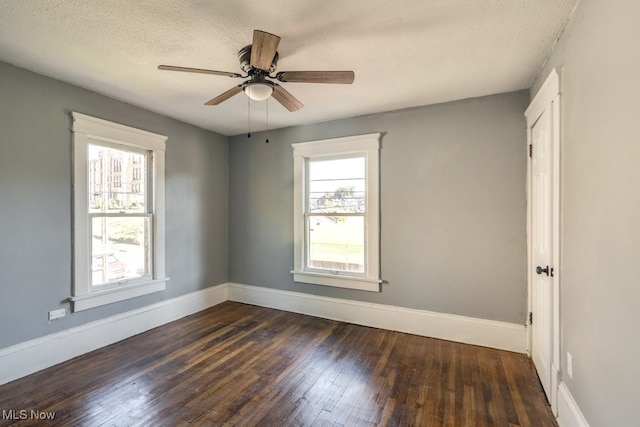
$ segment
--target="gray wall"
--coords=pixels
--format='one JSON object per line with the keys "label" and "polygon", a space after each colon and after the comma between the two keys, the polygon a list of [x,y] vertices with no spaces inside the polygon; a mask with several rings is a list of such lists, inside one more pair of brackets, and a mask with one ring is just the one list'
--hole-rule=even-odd
{"label": "gray wall", "polygon": [[[526,307],[526,194],[525,190],[526,138],[524,112],[529,100],[529,91],[510,93],[273,131],[269,133],[270,144],[265,144],[265,134],[239,135],[231,138],[229,153],[230,182],[229,277],[233,282],[468,316],[524,324]],[[293,262],[293,218],[292,143],[382,131],[381,170],[381,270],[385,282],[380,293],[347,290],[293,282],[290,272]]]}
{"label": "gray wall", "polygon": [[[228,138],[148,112],[80,88],[23,70],[0,62],[0,303],[0,348],[201,289],[227,281]],[[49,310],[70,306],[66,300],[71,295],[71,149],[70,114],[72,110],[168,136],[166,156],[166,269],[169,280],[166,291],[70,315],[50,323],[46,315]]]}
{"label": "gray wall", "polygon": [[640,186],[640,127],[640,2],[633,0],[582,0],[534,89],[538,88],[552,67],[562,67],[562,141],[563,147],[561,299],[561,353],[564,366],[567,352],[573,355],[573,379],[562,375],[571,393],[591,426],[623,426],[638,425],[638,410],[640,402],[640,342],[637,321],[640,305]]}

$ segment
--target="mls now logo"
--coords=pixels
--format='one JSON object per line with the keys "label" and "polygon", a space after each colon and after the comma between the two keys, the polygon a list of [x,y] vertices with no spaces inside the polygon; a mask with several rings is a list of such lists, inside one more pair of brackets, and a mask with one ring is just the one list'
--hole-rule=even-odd
{"label": "mls now logo", "polygon": [[26,410],[2,410],[2,419],[5,420],[54,420],[56,413],[54,412],[48,412],[33,410]]}

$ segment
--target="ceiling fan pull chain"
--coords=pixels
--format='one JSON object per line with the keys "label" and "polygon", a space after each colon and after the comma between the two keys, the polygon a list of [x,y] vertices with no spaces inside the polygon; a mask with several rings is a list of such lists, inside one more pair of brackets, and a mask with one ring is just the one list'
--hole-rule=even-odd
{"label": "ceiling fan pull chain", "polygon": [[247,97],[248,103],[248,123],[247,127],[248,129],[247,138],[251,138],[250,126],[250,122],[251,104],[250,105],[251,98],[249,97]]}
{"label": "ceiling fan pull chain", "polygon": [[266,104],[266,141],[265,141],[268,145],[269,141],[269,100],[267,97]]}

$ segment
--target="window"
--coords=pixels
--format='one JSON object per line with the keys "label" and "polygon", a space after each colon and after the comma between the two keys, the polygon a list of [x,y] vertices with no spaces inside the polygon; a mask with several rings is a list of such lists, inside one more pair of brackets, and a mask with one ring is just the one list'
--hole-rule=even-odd
{"label": "window", "polygon": [[359,136],[292,144],[294,160],[294,268],[293,272],[295,282],[300,282],[379,292],[381,283],[379,269],[379,133]]}
{"label": "window", "polygon": [[72,301],[74,311],[79,311],[159,291],[165,289],[164,264],[164,154],[166,137],[73,112],[74,173],[74,239],[74,277]]}

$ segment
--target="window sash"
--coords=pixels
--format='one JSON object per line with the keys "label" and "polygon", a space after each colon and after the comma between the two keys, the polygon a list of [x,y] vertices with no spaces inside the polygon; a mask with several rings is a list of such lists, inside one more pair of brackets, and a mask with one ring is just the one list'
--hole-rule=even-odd
{"label": "window sash", "polygon": [[[89,238],[92,240],[88,247],[88,255],[87,266],[91,292],[102,291],[109,289],[138,283],[151,280],[153,276],[154,267],[153,244],[153,215],[141,213],[92,213],[88,215]],[[108,246],[101,251],[97,251],[97,255],[94,252],[93,244],[95,237],[95,231],[93,228],[94,218],[144,218],[144,232],[142,245],[143,265],[143,274],[130,278],[120,277],[95,284],[93,279],[94,271],[93,261],[95,256],[105,255],[108,256],[112,254],[111,250]],[[108,266],[103,266],[106,272],[108,272]],[[115,255],[115,247],[113,252]],[[125,263],[125,267],[129,267]]]}
{"label": "window sash", "polygon": [[[306,271],[357,277],[365,277],[367,269],[367,257],[368,253],[367,242],[367,214],[363,213],[336,214],[326,213],[317,214],[315,213],[305,213],[305,235],[304,239],[305,255],[305,263],[304,270]],[[356,263],[350,262],[349,253],[349,243],[316,243],[330,245],[345,246],[344,258],[338,260],[335,255],[339,255],[340,251],[332,257],[315,260],[319,262],[325,262],[329,265],[325,268],[313,265],[312,254],[312,239],[310,235],[311,229],[311,221],[315,218],[329,218],[332,217],[362,218],[363,222],[362,227],[362,271],[350,269],[349,266],[355,267]],[[343,268],[339,265],[344,264]]]}
{"label": "window sash", "polygon": [[[153,213],[153,182],[154,178],[153,173],[153,153],[151,150],[120,143],[105,141],[92,135],[87,142],[87,149],[92,146],[103,147],[133,154],[142,155],[145,163],[144,173],[138,168],[134,168],[132,172],[132,180],[141,180],[144,175],[144,187],[140,187],[144,189],[144,210],[139,212],[149,213]],[[101,180],[100,185],[102,190],[100,194],[102,195],[110,193],[108,186],[109,180]],[[92,191],[90,184],[91,175],[90,166],[90,161],[87,155],[87,190]],[[87,209],[87,213],[108,212],[104,210],[92,210],[90,207],[90,195],[88,192]],[[102,198],[103,207],[108,205],[109,201]],[[115,172],[121,172],[122,167],[119,159],[120,165],[120,170],[115,170]],[[101,177],[107,176],[106,172]],[[120,182],[120,188],[123,182]],[[137,213],[139,211],[130,211]]]}
{"label": "window sash", "polygon": [[[144,173],[139,174],[144,177],[144,210],[140,212],[132,211],[118,211],[108,208],[111,201],[102,196],[102,211],[91,210],[90,201],[91,196],[90,173],[87,174],[87,183],[89,192],[87,193],[88,231],[90,242],[88,246],[87,262],[89,285],[89,292],[97,292],[119,287],[123,287],[151,279],[153,275],[154,262],[153,237],[153,196],[152,192],[153,184],[151,154],[149,150],[97,139],[89,138],[88,147],[102,147],[118,151],[125,154],[133,154],[142,155],[145,163]],[[120,277],[114,277],[112,281],[107,277],[105,282],[94,283],[94,242],[95,236],[93,227],[95,218],[145,218],[144,227],[143,257],[144,261],[143,274],[139,276],[130,278]],[[122,172],[122,159],[115,159],[111,158],[109,162],[104,162],[102,177],[106,177],[115,172]],[[101,180],[101,195],[111,194],[110,180]],[[109,257],[111,253],[107,242],[103,242],[106,246],[103,250],[105,257]],[[104,264],[102,268],[103,276],[108,275],[108,265]],[[87,158],[87,167],[91,166],[91,159]],[[122,187],[121,183],[113,186]],[[111,178],[122,177],[118,175]]]}
{"label": "window sash", "polygon": [[[365,277],[367,269],[367,238],[366,234],[368,214],[367,209],[368,190],[367,181],[367,156],[362,153],[351,153],[305,158],[305,165],[304,183],[305,191],[304,236],[304,271],[359,277]],[[311,190],[312,182],[318,182],[317,178],[312,180],[311,171],[312,164],[329,161],[339,161],[342,160],[362,160],[364,164],[363,177],[353,177],[349,179],[329,174],[322,181],[364,180],[364,189],[358,191],[364,194],[363,200],[364,204],[362,211],[357,212],[341,206],[329,207],[322,210],[315,209],[312,205],[313,197]],[[326,268],[314,266],[311,258],[312,254],[311,219],[315,217],[321,218],[338,217],[359,217],[363,219],[362,237],[363,245],[363,252],[362,271],[354,271],[350,269],[348,244],[343,244],[346,248],[342,262],[336,259],[337,254],[327,257],[333,259],[315,260],[319,263],[326,263]],[[338,243],[325,243],[329,245],[343,245]],[[326,193],[330,194],[331,187]]]}
{"label": "window sash", "polygon": [[[313,194],[317,193],[312,192],[311,185],[312,183],[335,181],[363,181],[364,189],[354,190],[355,193],[363,193],[362,202],[362,209],[358,213],[366,213],[367,199],[367,156],[363,153],[352,153],[343,155],[316,156],[305,159],[305,173],[304,177],[305,181],[305,213],[320,213],[324,212],[335,213],[346,213],[353,212],[353,207],[335,206],[322,209],[312,207]],[[321,179],[311,179],[311,170],[312,164],[330,161],[339,161],[342,160],[362,160],[364,164],[363,167],[363,176],[343,177],[336,177]],[[325,195],[330,191],[324,191]],[[336,191],[340,188],[335,188]]]}

